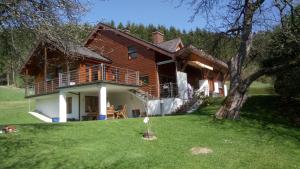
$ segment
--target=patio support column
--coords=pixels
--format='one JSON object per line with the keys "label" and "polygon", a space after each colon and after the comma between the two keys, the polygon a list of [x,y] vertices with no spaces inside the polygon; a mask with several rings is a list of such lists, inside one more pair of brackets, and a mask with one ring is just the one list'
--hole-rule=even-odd
{"label": "patio support column", "polygon": [[214,81],[214,92],[216,93],[220,93],[219,90],[219,82],[218,81]]}
{"label": "patio support column", "polygon": [[227,95],[227,91],[228,93],[227,89],[227,85],[225,83],[223,89],[224,87],[224,95],[226,98]]}
{"label": "patio support column", "polygon": [[99,100],[98,98],[99,104],[99,115],[98,120],[105,120],[107,116],[106,112],[107,108],[106,105],[107,107],[107,90],[105,86],[100,86],[99,89],[99,95],[98,93],[99,98],[98,96]]}
{"label": "patio support column", "polygon": [[67,120],[67,108],[66,97],[66,93],[61,91],[60,90],[59,97],[59,122],[66,122]]}

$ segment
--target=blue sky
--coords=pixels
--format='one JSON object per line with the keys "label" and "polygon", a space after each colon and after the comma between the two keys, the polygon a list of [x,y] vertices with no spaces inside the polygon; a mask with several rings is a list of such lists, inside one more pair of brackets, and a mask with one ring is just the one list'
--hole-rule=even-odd
{"label": "blue sky", "polygon": [[176,28],[188,30],[194,29],[197,27],[204,28],[206,25],[205,20],[200,17],[196,18],[194,22],[187,22],[192,14],[192,10],[187,6],[183,6],[176,8],[178,4],[176,0],[112,0],[105,1],[99,0],[89,0],[90,4],[90,11],[86,15],[81,18],[82,22],[87,22],[92,24],[96,24],[100,21],[107,21],[114,20],[116,23],[121,22],[125,24],[129,21],[135,23],[152,24],[156,25],[175,26]]}

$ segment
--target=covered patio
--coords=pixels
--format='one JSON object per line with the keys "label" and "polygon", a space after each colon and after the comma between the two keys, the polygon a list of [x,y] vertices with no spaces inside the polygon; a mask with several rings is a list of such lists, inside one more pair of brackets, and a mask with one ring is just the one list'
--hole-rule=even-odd
{"label": "covered patio", "polygon": [[[135,90],[138,88],[135,86],[117,84],[103,83],[97,83],[99,84],[94,84],[82,86],[77,86],[59,89],[59,105],[58,103],[59,111],[59,122],[65,122],[69,120],[98,120],[115,119],[132,117],[136,117],[140,115],[145,112],[145,108],[144,103],[132,94],[129,90]],[[139,114],[135,113],[139,110]]]}

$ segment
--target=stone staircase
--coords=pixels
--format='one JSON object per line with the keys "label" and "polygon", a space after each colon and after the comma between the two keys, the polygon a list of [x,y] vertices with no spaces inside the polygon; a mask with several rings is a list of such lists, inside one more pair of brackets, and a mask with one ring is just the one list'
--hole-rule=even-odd
{"label": "stone staircase", "polygon": [[200,106],[202,102],[202,101],[197,98],[198,97],[192,97],[194,98],[190,99],[187,101],[174,112],[172,113],[175,114],[187,114],[185,113],[189,114],[192,113],[197,110]]}
{"label": "stone staircase", "polygon": [[189,114],[192,113],[197,110],[200,106],[201,105],[201,101],[200,100],[196,101],[186,112]]}
{"label": "stone staircase", "polygon": [[[173,114],[192,113],[197,110],[200,106],[202,102],[195,94],[192,98],[185,102],[185,103],[172,113]],[[144,103],[146,107],[148,101],[151,100],[160,99],[156,97],[155,97],[147,92],[141,89],[130,89],[129,92],[132,95],[136,97]]]}
{"label": "stone staircase", "polygon": [[129,92],[131,94],[137,97],[137,98],[145,103],[147,103],[148,100],[152,100],[156,98],[155,97],[147,92],[144,91],[140,89],[130,89]]}

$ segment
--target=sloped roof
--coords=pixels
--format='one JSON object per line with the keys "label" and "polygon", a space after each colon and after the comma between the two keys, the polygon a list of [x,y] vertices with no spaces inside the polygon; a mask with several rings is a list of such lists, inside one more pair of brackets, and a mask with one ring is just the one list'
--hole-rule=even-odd
{"label": "sloped roof", "polygon": [[96,27],[90,34],[84,44],[86,46],[87,46],[88,42],[97,31],[97,30],[102,29],[112,31],[117,34],[134,41],[144,46],[149,49],[151,49],[158,52],[166,55],[173,58],[174,59],[184,53],[188,52],[192,52],[199,56],[208,60],[209,60],[215,64],[219,65],[226,69],[228,69],[228,65],[224,62],[223,61],[208,54],[200,49],[197,48],[191,45],[190,45],[179,50],[176,50],[178,44],[182,43],[181,38],[178,38],[163,42],[159,44],[155,44],[151,42],[146,41],[131,34],[125,31],[120,30],[108,25],[102,23],[98,23]]}
{"label": "sloped roof", "polygon": [[183,47],[183,45],[181,39],[182,38],[177,38],[167,41],[157,44],[155,45],[166,50],[170,52],[176,52],[177,50],[178,45],[181,44],[182,44]]}
{"label": "sloped roof", "polygon": [[88,48],[69,41],[67,41],[59,43],[48,40],[41,40],[36,43],[36,44],[32,49],[28,55],[26,60],[21,69],[20,72],[24,72],[23,71],[25,67],[28,63],[34,54],[36,52],[41,49],[39,48],[46,45],[46,44],[51,45],[51,47],[56,49],[60,51],[61,52],[66,53],[79,57],[83,57],[87,58],[94,59],[106,62],[111,62],[111,60],[93,51]]}
{"label": "sloped roof", "polygon": [[224,62],[223,61],[212,56],[208,54],[204,51],[197,48],[192,45],[190,45],[185,49],[187,49],[201,57],[206,59],[225,68],[228,69],[228,65]]}
{"label": "sloped roof", "polygon": [[68,42],[66,45],[66,51],[67,51],[74,55],[83,56],[88,58],[100,60],[104,61],[109,62],[110,60],[103,56],[93,51],[86,47],[80,45],[76,45],[78,44]]}

